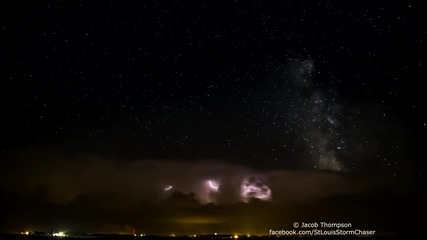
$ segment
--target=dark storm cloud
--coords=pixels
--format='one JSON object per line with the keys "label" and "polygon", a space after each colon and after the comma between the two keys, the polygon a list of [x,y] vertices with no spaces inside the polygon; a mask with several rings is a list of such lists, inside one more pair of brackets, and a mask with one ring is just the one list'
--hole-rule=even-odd
{"label": "dark storm cloud", "polygon": [[82,194],[105,193],[127,197],[126,208],[131,208],[140,201],[156,201],[165,197],[170,192],[164,190],[166,186],[173,186],[172,190],[188,193],[195,193],[197,199],[202,202],[206,194],[206,181],[212,179],[219,182],[221,195],[228,195],[219,198],[227,202],[239,201],[240,184],[243,179],[250,176],[261,177],[265,183],[271,187],[273,194],[273,202],[282,202],[287,200],[317,199],[338,193],[358,192],[364,189],[365,185],[361,180],[336,173],[328,172],[281,170],[256,171],[249,168],[219,161],[210,160],[206,161],[160,160],[148,159],[140,161],[120,161],[116,159],[93,155],[79,155],[73,156],[40,151],[28,151],[10,155],[9,158],[13,160],[9,166],[1,170],[1,176],[4,187],[24,192],[34,191],[42,186],[46,189],[46,199],[53,203],[63,204],[70,203]]}
{"label": "dark storm cloud", "polygon": [[[393,222],[387,218],[394,219],[399,216],[405,216],[416,209],[422,211],[422,198],[411,195],[399,195],[399,190],[394,187],[385,187],[373,178],[352,176],[348,174],[326,171],[314,171],[276,170],[257,171],[246,167],[213,160],[206,161],[160,160],[151,159],[128,161],[94,155],[68,155],[40,150],[21,150],[7,155],[0,171],[0,180],[4,203],[1,210],[6,221],[2,224],[4,229],[18,231],[25,229],[51,231],[55,229],[66,229],[73,232],[101,232],[130,233],[132,229],[147,233],[158,234],[211,233],[219,231],[234,233],[267,234],[270,228],[292,228],[293,221],[344,221],[381,230],[389,228]],[[272,189],[272,202],[267,202],[254,199],[245,204],[239,199],[239,189],[241,181],[248,177],[258,178]],[[213,179],[220,182],[220,192],[216,203],[207,203],[206,179]],[[173,185],[173,191],[163,191],[166,185]],[[392,216],[386,212],[394,212]]]}
{"label": "dark storm cloud", "polygon": [[[67,155],[39,150],[21,151],[6,156],[9,164],[0,170],[2,187],[8,203],[2,211],[8,216],[7,227],[18,230],[24,228],[40,228],[48,230],[52,228],[65,228],[77,231],[129,232],[133,228],[141,228],[154,233],[161,233],[165,229],[178,232],[211,231],[218,229],[233,231],[245,229],[260,217],[267,219],[263,223],[255,224],[252,233],[264,228],[293,221],[288,216],[285,220],[280,212],[287,212],[296,218],[297,214],[293,206],[318,204],[336,196],[363,193],[378,184],[370,179],[364,179],[334,172],[322,171],[303,171],[281,170],[256,171],[249,168],[212,160],[208,161],[158,160],[151,159],[130,161],[120,161],[116,159],[93,155]],[[271,202],[254,201],[247,203],[241,202],[239,196],[240,183],[246,177],[258,177],[271,188],[273,196]],[[221,183],[219,196],[215,204],[207,204],[206,199],[208,195],[205,182],[209,179],[214,179]],[[163,191],[166,185],[173,185],[173,191]],[[15,215],[19,217],[20,221],[14,221]]]}

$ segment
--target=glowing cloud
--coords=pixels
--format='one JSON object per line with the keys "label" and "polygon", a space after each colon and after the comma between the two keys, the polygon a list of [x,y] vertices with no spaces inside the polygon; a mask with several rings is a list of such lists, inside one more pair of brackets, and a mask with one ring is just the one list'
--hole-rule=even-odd
{"label": "glowing cloud", "polygon": [[247,202],[252,198],[261,199],[259,200],[267,201],[271,200],[271,198],[272,192],[270,188],[258,178],[250,177],[251,178],[246,178],[242,181],[241,188],[241,197],[242,201]]}
{"label": "glowing cloud", "polygon": [[215,192],[219,190],[219,183],[216,181],[212,180],[208,180],[207,183],[211,190],[215,191]]}

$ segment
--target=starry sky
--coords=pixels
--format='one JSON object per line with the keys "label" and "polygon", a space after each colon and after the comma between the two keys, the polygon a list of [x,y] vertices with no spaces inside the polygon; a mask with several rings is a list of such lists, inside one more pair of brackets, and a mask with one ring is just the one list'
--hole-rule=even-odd
{"label": "starry sky", "polygon": [[[13,208],[31,199],[33,209],[55,208],[86,209],[107,195],[116,200],[105,204],[120,212],[119,203],[134,198],[140,201],[161,202],[147,182],[158,184],[181,184],[182,188],[170,199],[182,198],[206,218],[224,223],[238,215],[239,209],[252,206],[238,206],[232,216],[217,215],[193,202],[192,193],[199,193],[190,183],[210,177],[225,179],[230,175],[243,178],[252,172],[262,173],[279,200],[319,199],[363,192],[363,196],[368,199],[373,189],[385,186],[395,194],[407,191],[418,194],[424,189],[427,123],[424,76],[426,61],[423,51],[427,35],[424,13],[417,1],[287,1],[273,2],[236,0],[223,3],[208,1],[145,2],[56,0],[39,2],[17,1],[0,6],[1,61],[0,86],[0,156],[3,165],[0,186]],[[97,224],[98,229],[124,229],[145,225],[129,215],[134,220]],[[7,227],[14,229],[37,225],[36,220],[22,223],[16,220]],[[185,222],[177,212],[172,221]],[[117,181],[102,185],[102,179],[107,180],[112,178]],[[256,204],[254,218],[263,207]],[[349,205],[353,206],[352,197],[345,196]],[[44,227],[54,220],[47,220],[39,224]],[[232,230],[229,224],[223,224],[221,229]],[[302,183],[291,189],[291,181]],[[330,185],[331,191],[318,191]],[[48,175],[57,170],[64,174]],[[146,227],[154,233],[160,229]],[[385,215],[378,214],[379,223]],[[285,197],[283,188],[291,194]],[[169,218],[164,214],[158,220]],[[278,219],[271,217],[271,224]]]}

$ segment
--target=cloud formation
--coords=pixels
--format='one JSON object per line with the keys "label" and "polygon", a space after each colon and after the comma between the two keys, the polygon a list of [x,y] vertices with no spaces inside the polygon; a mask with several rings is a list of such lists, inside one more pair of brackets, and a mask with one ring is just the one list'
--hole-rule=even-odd
{"label": "cloud formation", "polygon": [[[5,167],[0,170],[2,192],[7,203],[1,211],[9,218],[4,226],[18,231],[27,228],[50,230],[64,228],[74,231],[130,232],[134,228],[152,233],[163,234],[172,232],[181,233],[208,233],[220,231],[260,233],[274,227],[283,227],[297,219],[308,220],[321,216],[321,220],[328,216],[343,217],[344,208],[354,201],[353,196],[364,195],[379,184],[372,180],[329,171],[301,171],[280,169],[260,171],[215,160],[186,161],[180,160],[157,160],[151,159],[127,161],[91,155],[82,155],[74,156],[54,153],[40,150],[9,154]],[[249,179],[257,179],[271,190],[271,200],[241,199],[241,184]],[[363,211],[353,214],[360,219],[366,218]],[[165,186],[174,186],[170,191],[165,191]],[[219,185],[218,190],[212,191],[209,180],[215,189]],[[359,201],[352,208],[359,205]]]}
{"label": "cloud formation", "polygon": [[127,207],[132,207],[140,201],[156,201],[166,198],[171,191],[164,191],[172,185],[174,191],[179,191],[183,193],[195,193],[196,199],[203,203],[209,198],[205,195],[213,191],[206,181],[217,181],[218,187],[218,203],[230,203],[241,201],[241,187],[243,182],[249,179],[259,179],[271,189],[273,202],[300,201],[305,199],[310,200],[326,197],[333,194],[359,192],[365,189],[366,185],[358,179],[334,172],[312,171],[277,170],[257,171],[246,167],[213,160],[190,161],[176,160],[157,160],[151,159],[128,161],[119,161],[115,159],[107,159],[101,156],[89,155],[70,156],[41,151],[34,151],[12,155],[14,159],[8,167],[2,169],[2,183],[11,183],[4,186],[26,192],[35,191],[43,186],[46,190],[47,198],[52,203],[64,204],[72,202],[78,195],[92,193],[107,193],[128,197]]}

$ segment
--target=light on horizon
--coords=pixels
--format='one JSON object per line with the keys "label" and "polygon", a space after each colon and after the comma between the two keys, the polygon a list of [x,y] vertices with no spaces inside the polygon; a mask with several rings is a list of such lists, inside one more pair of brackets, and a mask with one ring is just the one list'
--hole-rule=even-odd
{"label": "light on horizon", "polygon": [[66,237],[66,233],[62,231],[58,232],[54,232],[52,235],[52,236],[57,237]]}

